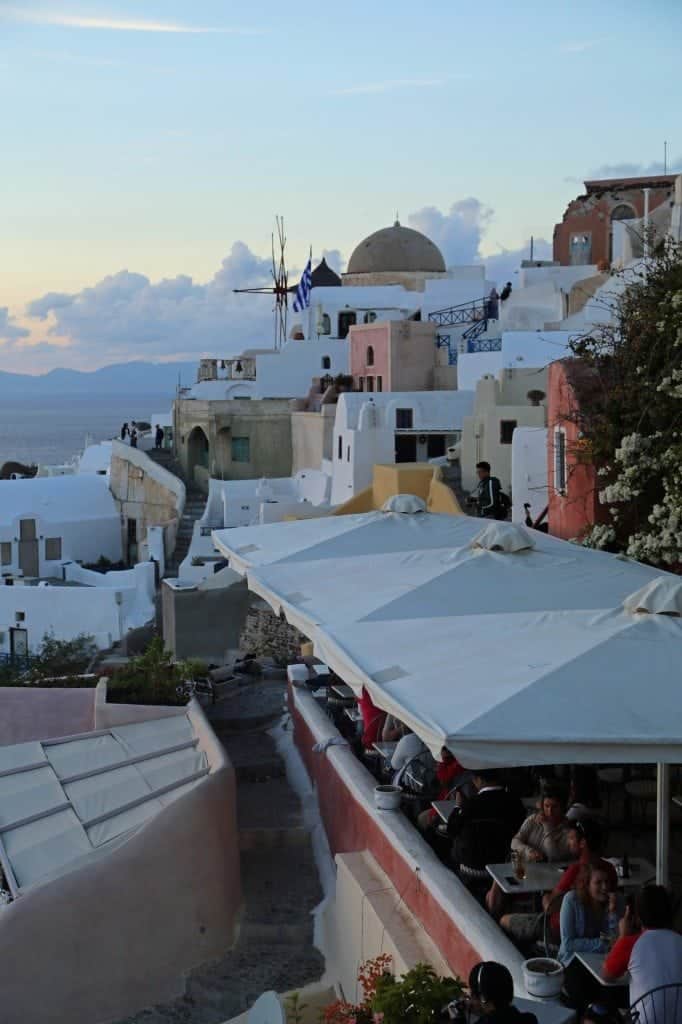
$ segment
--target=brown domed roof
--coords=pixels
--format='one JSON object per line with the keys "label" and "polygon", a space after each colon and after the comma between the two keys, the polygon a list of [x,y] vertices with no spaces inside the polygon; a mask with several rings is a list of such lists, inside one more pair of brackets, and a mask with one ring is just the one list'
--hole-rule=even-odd
{"label": "brown domed roof", "polygon": [[397,220],[393,226],[379,230],[370,235],[355,248],[348,263],[347,274],[379,273],[386,272],[445,273],[446,267],[442,254],[436,245],[424,235],[414,229],[403,227]]}

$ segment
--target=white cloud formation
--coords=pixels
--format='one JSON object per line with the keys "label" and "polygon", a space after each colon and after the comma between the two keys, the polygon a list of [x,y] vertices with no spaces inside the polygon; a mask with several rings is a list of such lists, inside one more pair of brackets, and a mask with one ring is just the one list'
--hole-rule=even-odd
{"label": "white cloud formation", "polygon": [[272,297],[265,295],[235,295],[233,289],[272,285],[271,260],[258,258],[244,242],[236,242],[210,282],[201,285],[185,274],[153,283],[145,275],[123,270],[75,294],[49,293],[27,305],[27,316],[50,321],[47,336],[68,337],[81,354],[90,350],[98,363],[123,358],[179,358],[198,354],[238,352],[245,347],[267,347],[273,343]]}
{"label": "white cloud formation", "polygon": [[[453,203],[447,214],[434,207],[425,207],[409,216],[408,221],[409,225],[425,234],[437,244],[443,254],[447,265],[484,263],[489,280],[500,282],[507,281],[518,267],[522,259],[530,257],[530,240],[517,250],[504,249],[488,257],[481,254],[481,244],[495,212],[474,196]],[[534,259],[552,259],[552,244],[544,239],[534,239]]]}
{"label": "white cloud formation", "polygon": [[17,325],[12,317],[10,317],[8,307],[0,307],[0,343],[13,343],[29,336],[30,332],[26,329]]}
{"label": "white cloud formation", "polygon": [[426,207],[408,216],[409,225],[429,237],[440,249],[447,265],[460,264],[468,264],[479,262],[479,250],[482,237],[493,215],[493,211],[474,196],[453,203],[448,213],[444,213],[433,206]]}
{"label": "white cloud formation", "polygon": [[152,21],[141,19],[125,19],[85,16],[41,9],[30,10],[13,5],[3,5],[0,9],[0,16],[13,20],[35,24],[80,29],[177,34],[259,34],[259,30],[246,28],[193,26],[181,23]]}
{"label": "white cloud formation", "polygon": [[678,172],[682,169],[682,156],[672,160],[668,159],[667,170],[664,166],[663,161],[654,161],[648,164],[631,162],[625,162],[602,165],[593,170],[586,176],[585,180],[595,180],[613,178],[621,178],[663,175],[665,173],[672,174]]}
{"label": "white cloud formation", "polygon": [[[26,306],[27,324],[36,321],[31,333],[13,322],[6,309],[0,309],[0,338],[23,350],[27,361],[39,350],[56,365],[66,360],[70,364],[96,366],[134,359],[157,360],[193,359],[200,355],[226,356],[250,347],[270,347],[274,342],[273,297],[267,294],[234,294],[236,288],[272,287],[271,259],[258,257],[244,242],[237,240],[211,280],[202,284],[183,274],[153,283],[146,275],[124,269],[75,294],[49,292]],[[431,205],[409,215],[408,224],[430,237],[441,249],[448,265],[485,263],[489,279],[504,283],[529,253],[528,243],[518,250],[505,250],[484,258],[480,247],[494,212],[474,196],[453,203],[446,213]],[[321,252],[335,271],[343,272],[345,258],[337,248]],[[551,244],[543,239],[535,240],[535,256],[539,259],[551,257]],[[301,267],[288,270],[291,286],[297,285]],[[45,325],[44,334],[35,329],[40,322]],[[22,340],[31,334],[35,340],[24,344]]]}

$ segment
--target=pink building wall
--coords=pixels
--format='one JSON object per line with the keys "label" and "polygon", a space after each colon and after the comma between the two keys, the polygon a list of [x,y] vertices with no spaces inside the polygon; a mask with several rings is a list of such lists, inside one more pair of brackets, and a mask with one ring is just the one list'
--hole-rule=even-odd
{"label": "pink building wall", "polygon": [[[355,388],[359,390],[378,390],[389,391],[393,390],[391,378],[391,322],[383,322],[379,324],[356,326],[350,330],[350,366]],[[374,379],[374,387],[370,389],[366,384],[368,376]],[[373,354],[373,362],[368,362],[368,351],[371,347]],[[381,388],[377,388],[377,378],[381,378]],[[361,388],[361,377],[365,386]]]}

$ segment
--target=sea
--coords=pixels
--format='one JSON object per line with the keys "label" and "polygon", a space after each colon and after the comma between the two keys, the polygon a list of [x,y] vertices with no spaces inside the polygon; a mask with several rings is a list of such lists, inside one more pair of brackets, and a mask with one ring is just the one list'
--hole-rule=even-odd
{"label": "sea", "polygon": [[28,464],[57,465],[68,461],[82,452],[87,443],[96,443],[119,435],[123,421],[150,421],[153,414],[171,410],[174,394],[164,394],[104,395],[54,395],[26,398],[0,398],[0,466],[9,459]]}

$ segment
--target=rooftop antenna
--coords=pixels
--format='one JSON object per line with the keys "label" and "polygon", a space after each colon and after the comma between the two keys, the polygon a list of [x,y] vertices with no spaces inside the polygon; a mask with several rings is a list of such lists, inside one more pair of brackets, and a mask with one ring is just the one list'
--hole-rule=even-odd
{"label": "rooftop antenna", "polygon": [[234,289],[234,293],[265,294],[270,294],[274,296],[275,302],[273,310],[274,316],[274,343],[276,349],[280,349],[286,341],[288,305],[288,293],[296,289],[288,287],[288,274],[286,269],[285,256],[286,237],[283,217],[276,216],[277,249],[275,239],[275,231],[271,235],[272,253],[272,287],[264,286],[252,288]]}

